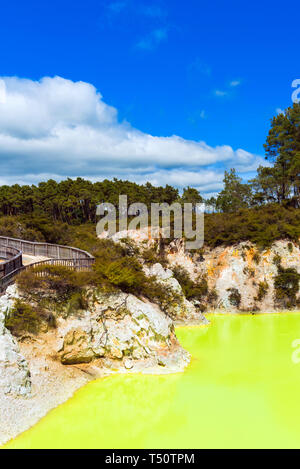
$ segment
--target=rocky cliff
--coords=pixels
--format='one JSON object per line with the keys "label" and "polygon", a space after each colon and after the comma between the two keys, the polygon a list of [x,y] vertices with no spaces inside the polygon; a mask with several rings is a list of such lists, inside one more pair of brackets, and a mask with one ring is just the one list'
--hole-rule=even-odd
{"label": "rocky cliff", "polygon": [[[270,248],[262,249],[249,242],[244,242],[228,247],[221,246],[213,249],[205,247],[201,250],[188,252],[183,239],[176,239],[169,243],[161,243],[161,233],[147,230],[134,230],[118,233],[112,237],[115,242],[123,242],[127,238],[131,239],[142,251],[145,247],[160,250],[168,265],[168,272],[178,267],[184,269],[192,280],[203,279],[207,281],[208,289],[213,295],[215,301],[203,305],[206,311],[253,311],[269,312],[286,309],[300,309],[299,277],[300,271],[300,245],[287,240],[276,241]],[[162,244],[162,249],[158,244]]]}
{"label": "rocky cliff", "polygon": [[[300,250],[299,245],[285,240],[277,241],[269,249],[260,249],[247,241],[230,247],[220,247],[213,249],[205,249],[200,253],[188,253],[184,247],[184,243],[180,240],[172,242],[168,247],[166,254],[171,267],[179,265],[185,268],[193,280],[199,276],[206,276],[209,289],[213,290],[216,295],[215,309],[226,311],[253,311],[270,312],[288,307],[299,308],[299,286],[297,289],[297,274],[295,277],[295,290],[289,285],[290,279],[287,272],[285,283],[284,278],[286,271],[290,270],[300,274]],[[282,284],[279,293],[280,281],[276,282],[282,272],[281,280]],[[290,302],[289,297],[290,293],[296,297]],[[286,298],[284,298],[284,291],[286,291]]]}

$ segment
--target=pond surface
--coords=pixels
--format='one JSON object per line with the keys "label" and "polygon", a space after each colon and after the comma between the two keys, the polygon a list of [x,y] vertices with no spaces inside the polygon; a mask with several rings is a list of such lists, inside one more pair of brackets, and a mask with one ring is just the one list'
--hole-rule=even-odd
{"label": "pond surface", "polygon": [[192,355],[192,362],[183,374],[158,376],[136,375],[116,375],[93,382],[78,391],[72,399],[51,412],[34,427],[8,444],[9,448],[175,448],[286,447],[300,447],[300,365],[291,359],[300,356],[292,345],[293,340],[300,339],[300,314],[253,315],[230,315],[210,316],[211,325],[207,327],[188,327],[177,329],[177,334],[181,343]]}

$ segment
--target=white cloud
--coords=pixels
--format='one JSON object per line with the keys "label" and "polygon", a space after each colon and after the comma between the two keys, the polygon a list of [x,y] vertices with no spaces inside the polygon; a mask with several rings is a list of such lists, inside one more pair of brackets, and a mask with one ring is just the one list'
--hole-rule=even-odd
{"label": "white cloud", "polygon": [[6,89],[5,82],[2,80],[0,80],[0,103],[4,104],[6,101]]}
{"label": "white cloud", "polygon": [[227,91],[217,89],[216,91],[215,89],[215,95],[218,97],[223,97],[229,94],[228,93]]}
{"label": "white cloud", "polygon": [[46,77],[38,81],[25,80],[17,78],[0,78],[0,183],[35,183],[52,177],[56,179],[79,176],[98,180],[115,177],[143,182],[149,181],[159,185],[167,183],[182,187],[189,184],[200,188],[204,192],[213,192],[221,188],[224,168],[235,167],[241,172],[248,172],[265,163],[263,159],[241,149],[235,151],[228,145],[211,147],[204,142],[187,140],[175,135],[166,137],[156,137],[139,131],[125,122],[119,123],[116,109],[107,105],[100,94],[90,83],[74,82],[57,77],[53,78]]}
{"label": "white cloud", "polygon": [[239,80],[233,80],[225,87],[227,88],[226,90],[222,89],[216,89],[214,92],[215,96],[220,97],[233,96],[233,90],[230,88],[237,88],[241,83],[241,81]]}
{"label": "white cloud", "polygon": [[230,82],[230,86],[232,87],[236,87],[240,85],[242,83],[238,80],[234,80]]}

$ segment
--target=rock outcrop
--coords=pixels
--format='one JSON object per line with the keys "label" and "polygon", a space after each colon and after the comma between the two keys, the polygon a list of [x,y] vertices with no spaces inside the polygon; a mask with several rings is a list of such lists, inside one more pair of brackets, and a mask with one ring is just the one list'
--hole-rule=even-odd
{"label": "rock outcrop", "polygon": [[[163,229],[151,227],[144,228],[135,230],[129,230],[119,231],[110,237],[114,242],[121,242],[125,239],[129,239],[133,241],[137,246],[142,247],[152,247],[156,245],[158,240],[162,237],[163,233]],[[107,231],[105,231],[98,237],[101,239],[105,239],[109,238],[109,235]]]}
{"label": "rock outcrop", "polygon": [[16,293],[15,285],[11,287],[8,287],[6,295],[0,298],[0,393],[27,396],[30,394],[31,388],[30,374],[28,365],[24,357],[20,353],[17,341],[5,327],[5,313],[12,307]]}
{"label": "rock outcrop", "polygon": [[182,371],[189,361],[189,354],[182,349],[176,338],[172,321],[156,306],[150,303],[140,300],[133,295],[120,292],[118,293],[102,295],[98,293],[93,307],[88,311],[83,311],[78,318],[69,317],[59,322],[57,334],[59,338],[58,353],[63,364],[91,363],[99,358],[102,366],[111,369],[139,371],[161,371],[169,372]]}

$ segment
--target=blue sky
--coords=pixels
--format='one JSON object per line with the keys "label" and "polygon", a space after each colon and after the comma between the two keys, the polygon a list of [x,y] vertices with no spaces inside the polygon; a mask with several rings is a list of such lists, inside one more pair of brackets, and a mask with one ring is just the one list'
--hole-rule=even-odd
{"label": "blue sky", "polygon": [[[245,180],[253,175],[258,164],[263,162],[263,146],[271,118],[277,111],[291,105],[292,81],[300,77],[299,60],[299,2],[243,1],[162,1],[124,0],[75,2],[71,1],[12,1],[1,5],[0,30],[0,76],[19,79],[3,78],[0,92],[0,183],[35,182],[50,176],[57,178],[82,176],[97,179],[117,176],[143,182],[148,179],[156,184],[169,182],[180,187],[194,185],[207,195],[215,194],[222,186],[222,172],[235,166]],[[51,77],[52,81],[40,81],[44,77]],[[76,86],[77,82],[84,82],[85,86]],[[7,156],[13,164],[7,165]]]}

